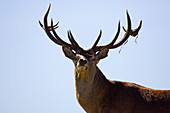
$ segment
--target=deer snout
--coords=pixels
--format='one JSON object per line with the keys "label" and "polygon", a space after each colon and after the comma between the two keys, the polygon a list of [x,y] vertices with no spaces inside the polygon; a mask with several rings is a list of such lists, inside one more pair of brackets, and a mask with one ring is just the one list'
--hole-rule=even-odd
{"label": "deer snout", "polygon": [[85,59],[79,59],[79,65],[81,66],[85,66],[83,65],[87,64],[87,60]]}
{"label": "deer snout", "polygon": [[85,59],[79,59],[77,63],[77,66],[76,66],[78,70],[79,71],[83,71],[87,70],[88,66],[87,65],[87,60]]}

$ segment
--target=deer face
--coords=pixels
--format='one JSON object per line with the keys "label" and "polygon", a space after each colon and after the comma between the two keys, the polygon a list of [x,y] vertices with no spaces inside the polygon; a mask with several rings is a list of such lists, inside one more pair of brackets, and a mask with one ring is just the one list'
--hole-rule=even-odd
{"label": "deer face", "polygon": [[95,66],[95,62],[93,61],[92,56],[86,54],[82,55],[80,54],[76,54],[76,59],[73,60],[75,67],[79,72],[83,72],[87,71],[91,68]]}
{"label": "deer face", "polygon": [[95,71],[96,66],[100,59],[107,57],[107,56],[109,49],[106,48],[106,49],[101,50],[96,53],[92,50],[91,49],[87,50],[82,50],[77,52],[79,53],[75,53],[72,49],[67,47],[68,46],[63,46],[63,51],[66,57],[67,57],[73,61],[75,68],[76,72],[89,73],[93,71]]}

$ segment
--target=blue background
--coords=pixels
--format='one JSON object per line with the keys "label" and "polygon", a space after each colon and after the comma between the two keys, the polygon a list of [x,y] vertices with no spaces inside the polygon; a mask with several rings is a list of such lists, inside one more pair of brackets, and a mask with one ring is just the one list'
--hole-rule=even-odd
{"label": "blue background", "polygon": [[[69,59],[65,58],[60,46],[54,44],[46,35],[39,25],[38,20],[42,21],[49,4],[52,4],[50,14],[48,19],[53,18],[55,22],[60,21],[59,27],[56,31],[62,39],[68,42],[67,34],[67,30],[71,30],[76,40],[82,47],[86,49],[90,48],[96,39],[101,28],[103,32],[99,45],[107,44],[112,40],[117,30],[117,24],[120,19],[121,25],[126,26],[126,8],[128,10],[132,20],[132,27],[135,28],[139,25],[139,21],[143,19],[143,25],[140,31],[138,39],[138,44],[136,44],[134,38],[130,38],[127,44],[123,48],[120,54],[118,53],[120,49],[110,50],[108,57],[99,62],[98,66],[106,76],[108,79],[132,82],[151,88],[158,89],[170,89],[170,25],[170,1],[166,0],[143,0],[139,1],[135,0],[85,0],[87,1],[79,0],[27,0],[1,0],[0,14],[0,113],[84,113],[84,111],[77,102],[75,94],[75,85],[73,69],[74,69],[73,63]],[[121,35],[119,36],[119,40],[123,37],[124,33],[121,27]]]}

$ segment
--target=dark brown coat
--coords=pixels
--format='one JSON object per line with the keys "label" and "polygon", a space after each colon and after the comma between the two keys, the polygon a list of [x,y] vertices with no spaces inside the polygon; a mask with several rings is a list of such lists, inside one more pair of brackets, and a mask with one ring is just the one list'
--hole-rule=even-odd
{"label": "dark brown coat", "polygon": [[[96,66],[96,71],[93,82],[89,84],[87,82],[86,87],[87,85],[86,90],[81,91],[81,94],[77,94],[77,98],[80,104],[87,113],[170,113],[170,91],[168,90],[156,90],[144,87],[133,83],[116,81],[110,81],[106,79],[106,78],[100,70]],[[83,87],[78,85],[81,85],[76,83],[76,88],[76,89],[80,89],[78,87]],[[76,78],[76,82],[79,82],[77,80]],[[79,93],[79,91],[76,92]]]}

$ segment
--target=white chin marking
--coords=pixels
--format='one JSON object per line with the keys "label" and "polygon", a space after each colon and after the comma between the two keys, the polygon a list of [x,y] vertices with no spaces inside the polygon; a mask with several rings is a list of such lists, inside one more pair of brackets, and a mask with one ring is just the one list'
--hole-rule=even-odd
{"label": "white chin marking", "polygon": [[88,69],[87,68],[86,66],[78,66],[78,70],[80,71],[84,71]]}

